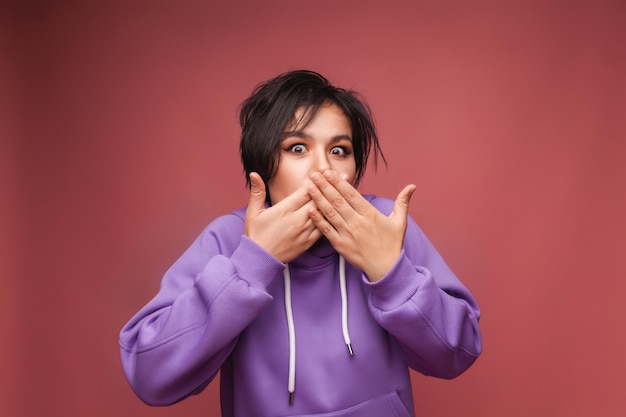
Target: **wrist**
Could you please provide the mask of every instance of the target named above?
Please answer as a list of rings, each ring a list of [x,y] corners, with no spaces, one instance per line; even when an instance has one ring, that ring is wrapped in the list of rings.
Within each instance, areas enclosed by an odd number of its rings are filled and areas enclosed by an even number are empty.
[[[399,257],[399,253],[398,255],[388,257],[379,261],[373,262],[362,270],[370,282],[377,282],[387,275],[397,262]]]

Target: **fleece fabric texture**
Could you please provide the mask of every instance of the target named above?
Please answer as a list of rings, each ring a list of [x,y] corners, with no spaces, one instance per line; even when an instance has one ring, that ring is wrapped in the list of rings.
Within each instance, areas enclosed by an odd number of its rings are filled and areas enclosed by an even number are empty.
[[[245,209],[241,209],[213,221],[164,275],[158,294],[125,325],[120,334],[121,359],[126,376],[137,395],[150,405],[168,405],[200,392],[220,373],[222,415],[227,417],[274,416],[358,416],[362,417],[415,416],[408,368],[439,378],[453,378],[465,371],[478,357],[482,348],[478,323],[480,314],[476,301],[454,274],[415,222],[410,217],[401,257],[384,278],[371,284],[365,275],[347,262],[345,268],[348,305],[348,325],[355,356],[349,356],[342,333],[338,254],[326,240],[290,262],[291,294],[296,343],[295,394],[291,405],[288,390],[289,347],[283,274],[286,266],[243,235]],[[372,196],[365,197],[385,215],[391,212],[393,201]]]

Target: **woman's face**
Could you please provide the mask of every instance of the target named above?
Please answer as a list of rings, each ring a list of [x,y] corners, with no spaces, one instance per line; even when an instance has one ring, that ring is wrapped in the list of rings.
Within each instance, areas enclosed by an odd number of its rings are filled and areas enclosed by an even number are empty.
[[[353,183],[356,173],[356,165],[353,151],[351,126],[349,121],[340,108],[336,104],[330,103],[321,106],[315,116],[305,128],[288,126],[288,130],[294,133],[282,140],[279,165],[276,173],[269,181],[268,186],[272,204],[276,204],[302,186],[313,172],[322,172],[329,169],[347,175],[347,181]],[[301,120],[303,110],[299,109],[294,116],[296,121]]]

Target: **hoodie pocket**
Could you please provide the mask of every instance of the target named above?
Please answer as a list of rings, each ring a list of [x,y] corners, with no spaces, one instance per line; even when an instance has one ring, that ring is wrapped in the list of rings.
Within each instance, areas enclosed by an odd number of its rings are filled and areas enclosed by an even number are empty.
[[[398,396],[397,392],[393,391],[382,396],[366,401],[345,409],[319,414],[294,415],[288,417],[411,417],[409,412]]]

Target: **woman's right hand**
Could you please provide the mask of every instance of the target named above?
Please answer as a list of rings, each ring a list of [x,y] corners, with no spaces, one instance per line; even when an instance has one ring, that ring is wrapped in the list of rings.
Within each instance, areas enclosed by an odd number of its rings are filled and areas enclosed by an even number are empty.
[[[309,212],[315,205],[306,189],[312,184],[308,180],[304,185],[287,197],[270,207],[265,208],[266,190],[264,182],[258,173],[252,172],[250,176],[250,197],[245,216],[244,229],[244,235],[251,239],[280,261],[284,263],[288,263],[310,248],[322,235],[309,216]]]

